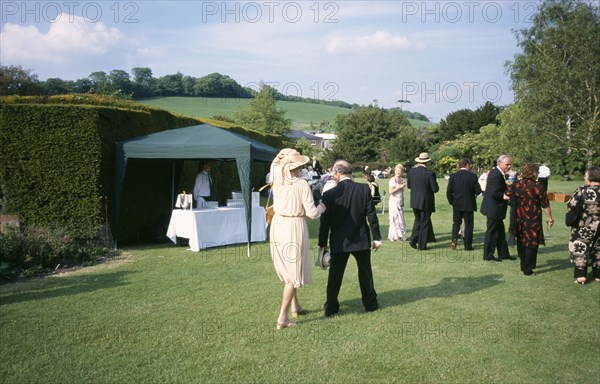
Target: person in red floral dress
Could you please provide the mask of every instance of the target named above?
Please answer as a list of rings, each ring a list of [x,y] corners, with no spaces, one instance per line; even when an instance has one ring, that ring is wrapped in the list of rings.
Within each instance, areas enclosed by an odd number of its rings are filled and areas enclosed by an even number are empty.
[[[554,223],[546,191],[541,182],[537,180],[539,166],[530,162],[524,166],[522,171],[521,178],[509,188],[509,194],[511,197],[511,204],[515,210],[514,221],[511,223],[509,231],[515,235],[516,239],[518,255],[520,260],[520,267],[523,274],[528,276],[535,275],[534,268],[536,267],[539,244],[544,244],[542,208],[546,213],[547,222],[550,227]]]

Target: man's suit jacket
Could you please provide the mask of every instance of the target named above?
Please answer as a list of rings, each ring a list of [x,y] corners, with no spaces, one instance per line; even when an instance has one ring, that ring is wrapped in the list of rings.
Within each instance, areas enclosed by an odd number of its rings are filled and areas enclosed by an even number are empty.
[[[410,208],[431,212],[435,212],[435,198],[434,193],[439,192],[439,186],[437,182],[435,173],[423,166],[415,166],[408,171],[407,181],[407,185],[410,190]]]
[[[480,212],[487,217],[499,220],[504,220],[507,212],[508,201],[504,200],[503,197],[507,190],[507,185],[503,172],[496,167],[494,167],[489,173],[487,179],[486,187]]]
[[[476,175],[466,169],[461,169],[450,176],[447,188],[446,194],[448,201],[457,211],[466,212],[473,212],[477,210],[476,201],[476,196],[482,192]]]
[[[322,201],[326,207],[326,211],[321,215],[319,233],[319,246],[323,247],[327,245],[329,235],[329,245],[331,253],[346,253],[367,250],[371,248],[371,235],[374,240],[381,240],[381,236],[376,212],[369,187],[365,184],[360,184],[348,179],[340,182],[333,188],[323,194]]]

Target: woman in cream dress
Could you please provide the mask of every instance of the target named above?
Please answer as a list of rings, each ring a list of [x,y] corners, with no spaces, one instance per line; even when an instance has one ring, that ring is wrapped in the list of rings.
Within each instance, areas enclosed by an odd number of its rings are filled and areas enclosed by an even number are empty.
[[[389,190],[390,194],[389,201],[389,225],[388,240],[393,241],[401,241],[405,240],[406,226],[403,209],[404,203],[404,191],[406,184],[402,176],[404,167],[400,164],[395,165],[395,173],[389,182]]]
[[[297,324],[290,321],[287,315],[290,308],[293,318],[303,311],[298,300],[296,290],[312,281],[310,242],[306,217],[316,219],[324,212],[325,207],[322,203],[315,207],[311,190],[306,181],[299,178],[299,172],[302,166],[310,161],[309,157],[303,155],[292,149],[285,149],[280,152],[271,165],[273,200],[275,214],[270,225],[270,250],[276,273],[284,285],[283,296],[279,316],[277,322],[277,329],[293,327]]]

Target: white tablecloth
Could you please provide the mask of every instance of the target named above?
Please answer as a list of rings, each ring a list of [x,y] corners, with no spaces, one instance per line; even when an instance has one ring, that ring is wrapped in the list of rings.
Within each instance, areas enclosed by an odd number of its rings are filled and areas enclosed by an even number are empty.
[[[166,236],[176,243],[177,237],[188,238],[191,250],[196,251],[206,248],[241,243],[246,243],[248,238],[244,208],[233,208],[224,207],[216,209],[190,210],[173,210]],[[266,241],[266,223],[264,206],[252,206],[252,231],[251,242]]]

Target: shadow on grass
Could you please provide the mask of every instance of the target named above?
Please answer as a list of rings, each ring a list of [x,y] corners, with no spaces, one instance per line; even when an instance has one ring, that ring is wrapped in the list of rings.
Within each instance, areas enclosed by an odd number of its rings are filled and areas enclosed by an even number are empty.
[[[535,270],[538,274],[554,272],[559,270],[572,269],[573,265],[567,258],[559,259],[544,260],[541,261],[538,255],[538,263],[537,261],[538,266]]]
[[[399,289],[378,293],[378,299],[382,308],[386,308],[403,305],[429,298],[447,298],[460,295],[470,294],[481,290],[490,288],[502,283],[502,275],[498,274],[488,274],[488,275],[473,277],[446,277],[441,279],[437,284],[425,287],[418,287],[407,289]],[[360,313],[364,312],[361,299],[357,298],[340,303],[341,307],[340,313]]]
[[[24,283],[16,289],[0,291],[0,306],[29,301],[47,299],[68,295],[72,295],[84,293],[123,286],[129,284],[125,278],[133,272],[114,272],[81,276],[59,277],[55,279],[44,279],[44,281],[32,281]]]

